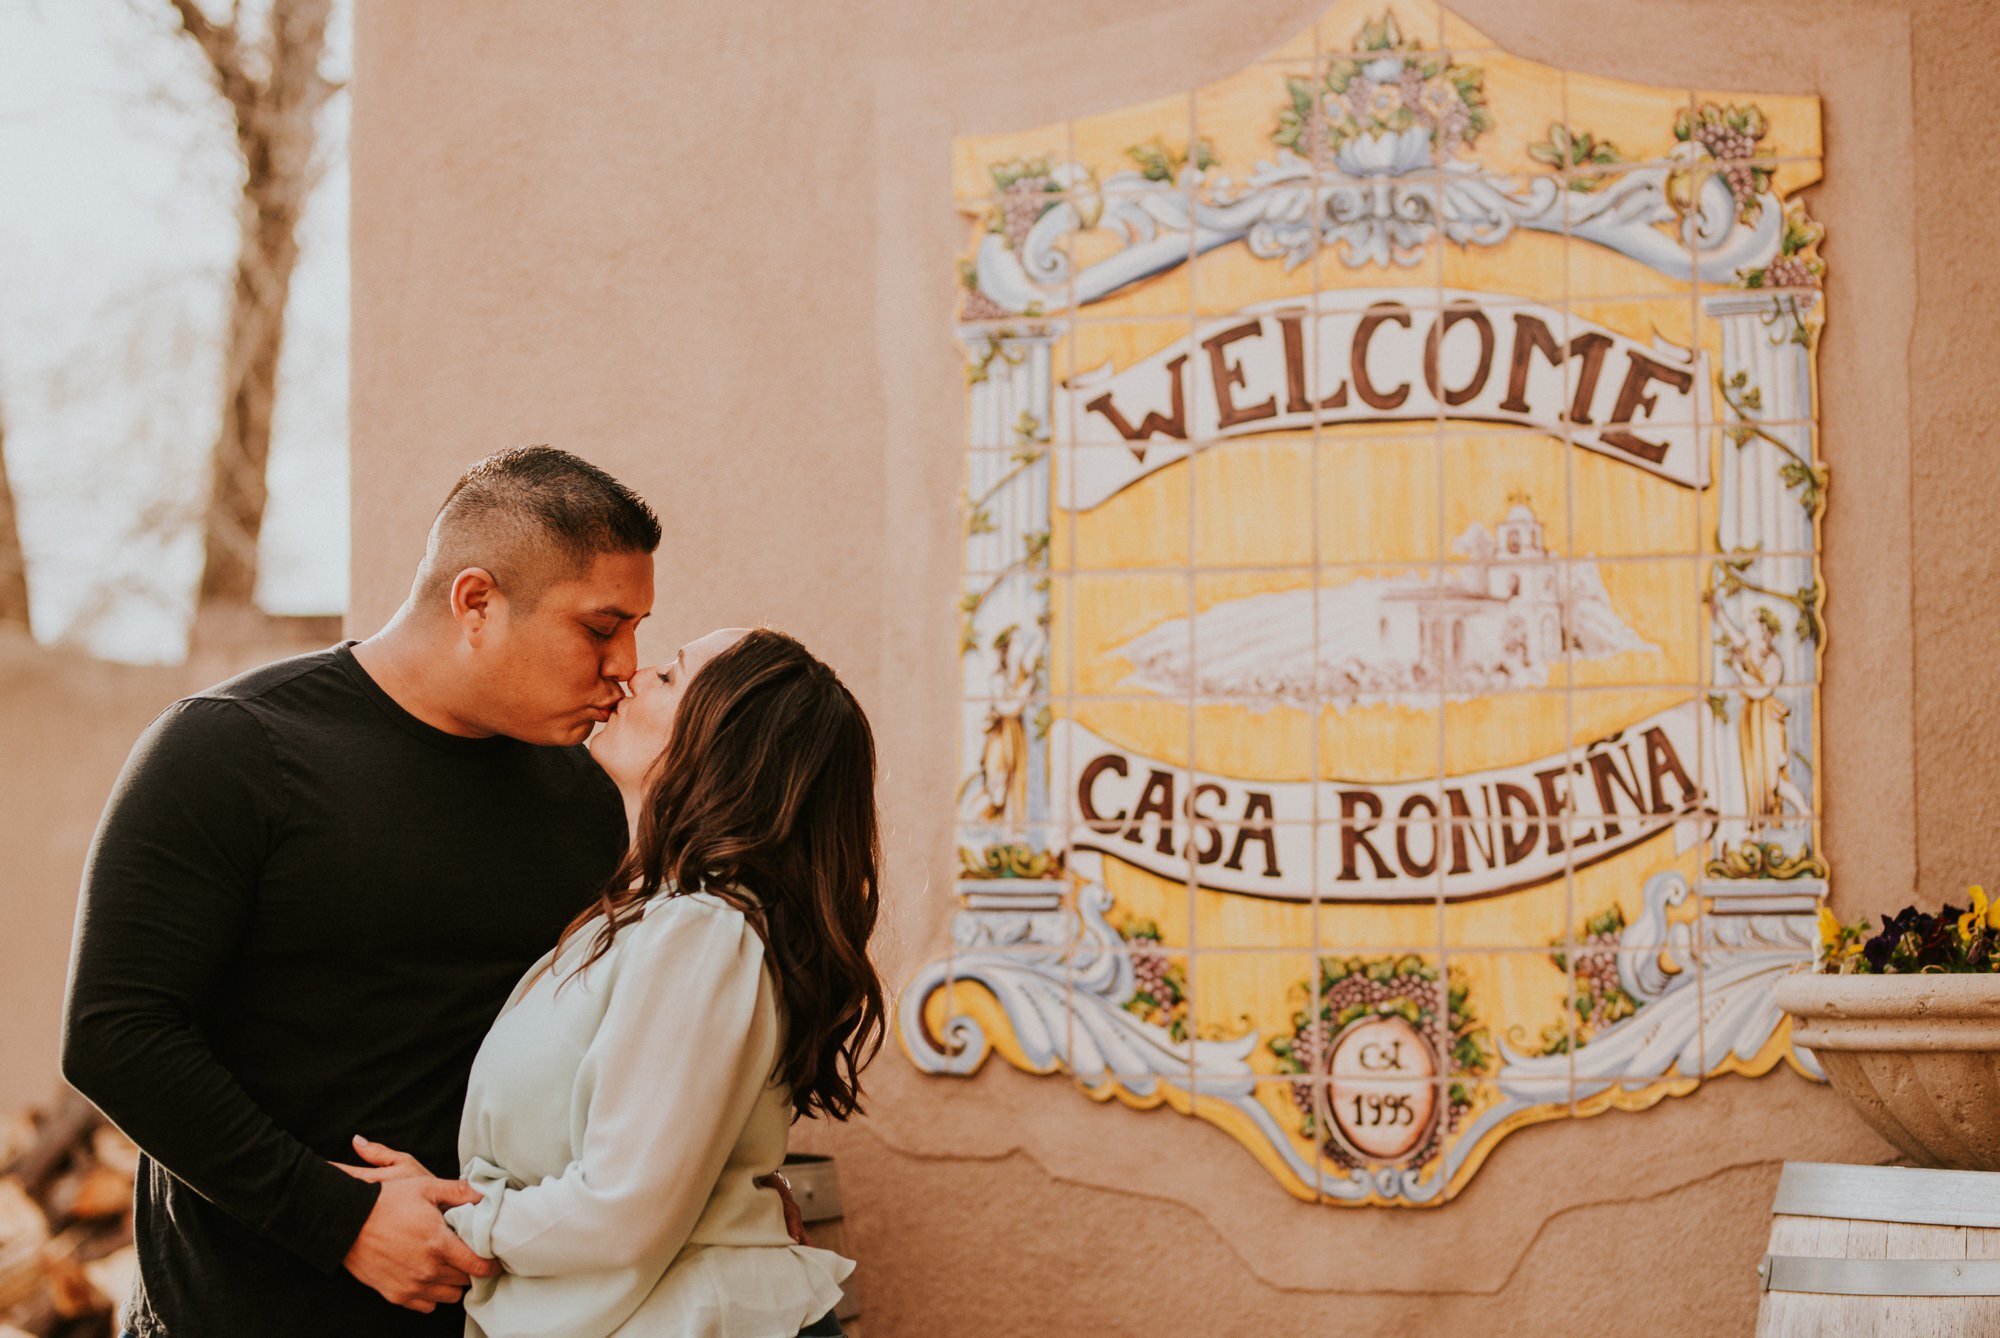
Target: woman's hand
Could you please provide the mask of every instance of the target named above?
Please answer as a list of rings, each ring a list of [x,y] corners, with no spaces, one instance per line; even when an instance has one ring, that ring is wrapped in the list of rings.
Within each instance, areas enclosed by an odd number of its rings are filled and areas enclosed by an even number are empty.
[[[369,1165],[361,1166],[333,1163],[339,1169],[358,1180],[374,1183],[413,1178],[432,1179],[431,1173],[410,1154],[398,1151],[356,1135],[352,1141],[357,1153]]]
[[[775,1171],[757,1179],[754,1183],[759,1187],[773,1189],[780,1195],[787,1232],[797,1245],[809,1247],[811,1243],[806,1231],[802,1213],[792,1194],[789,1180],[780,1173]]]

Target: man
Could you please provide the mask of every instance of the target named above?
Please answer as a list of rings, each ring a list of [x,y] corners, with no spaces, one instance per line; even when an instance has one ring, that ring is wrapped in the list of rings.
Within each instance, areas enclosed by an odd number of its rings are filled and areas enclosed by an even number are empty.
[[[468,1279],[494,1271],[444,1226],[442,1209],[478,1196],[453,1178],[364,1182],[332,1164],[357,1161],[356,1135],[412,1151],[434,1175],[456,1175],[458,1118],[473,1055],[512,986],[616,867],[627,840],[620,795],[579,745],[614,708],[636,666],[635,626],[650,613],[659,522],[641,499],[601,470],[558,449],[505,450],[472,466],[443,503],[407,602],[375,637],[262,667],[167,709],[140,740],[112,796],[86,865],[62,1051],[65,1076],[143,1148],[134,1221],[140,1265],[126,1324],[138,1337],[458,1335]]]

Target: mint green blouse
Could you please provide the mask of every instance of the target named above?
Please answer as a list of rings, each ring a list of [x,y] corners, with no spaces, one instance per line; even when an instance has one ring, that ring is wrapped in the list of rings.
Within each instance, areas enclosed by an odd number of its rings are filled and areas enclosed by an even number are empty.
[[[504,1275],[476,1282],[467,1296],[468,1338],[787,1338],[834,1307],[852,1262],[828,1251],[795,1246],[786,1232],[780,1198],[753,1183],[782,1164],[792,1113],[789,1092],[774,1076],[781,1026],[762,941],[739,910],[709,893],[656,898],[598,961],[578,971],[595,935],[594,923],[532,967],[506,1003],[473,1064],[459,1141],[465,1176],[484,1197],[479,1204],[451,1209],[446,1220],[476,1252],[503,1264]]]

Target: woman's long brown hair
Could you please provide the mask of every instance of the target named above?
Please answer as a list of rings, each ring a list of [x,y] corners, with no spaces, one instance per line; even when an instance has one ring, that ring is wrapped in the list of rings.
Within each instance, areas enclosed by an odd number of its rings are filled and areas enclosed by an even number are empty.
[[[866,949],[878,915],[881,858],[874,790],[876,762],[872,731],[858,702],[832,671],[789,635],[756,629],[700,668],[689,682],[641,806],[635,844],[599,899],[564,930],[563,943],[601,914],[605,919],[582,966],[595,962],[653,898],[706,890],[741,907],[762,937],[781,1002],[783,1040],[775,1074],[787,1084],[796,1116],[824,1115],[841,1121],[860,1110],[859,1073],[880,1048],[885,1030],[882,988]],[[753,894],[756,906],[731,893],[738,887]]]

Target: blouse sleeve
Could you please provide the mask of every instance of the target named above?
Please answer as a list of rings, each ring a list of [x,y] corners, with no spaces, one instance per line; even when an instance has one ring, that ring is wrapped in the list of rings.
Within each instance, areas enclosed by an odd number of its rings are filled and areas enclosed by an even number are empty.
[[[561,1175],[523,1187],[504,1170],[475,1160],[466,1176],[484,1196],[480,1204],[452,1210],[448,1219],[474,1250],[519,1276],[548,1276],[631,1266],[677,1253],[692,1232],[772,1070],[777,1050],[776,1004],[765,996],[762,942],[740,912],[703,898],[685,897],[658,906],[621,934],[620,959],[600,1028],[589,1045],[577,1076],[585,1116],[579,1156]]]

